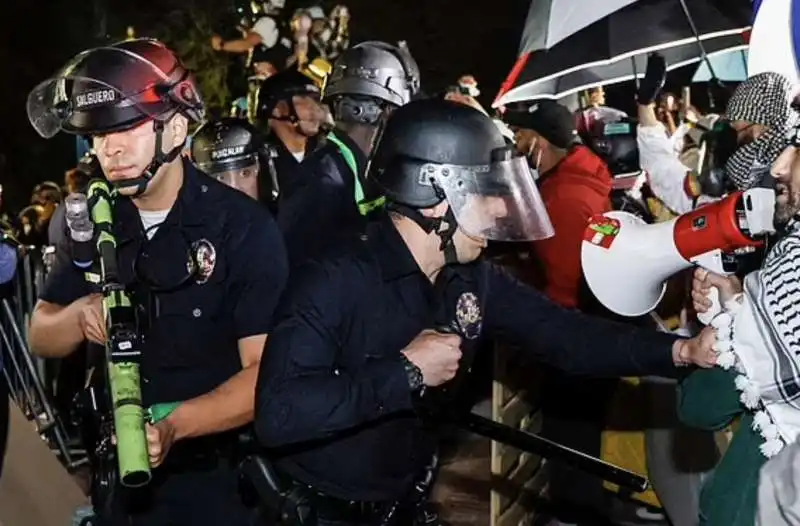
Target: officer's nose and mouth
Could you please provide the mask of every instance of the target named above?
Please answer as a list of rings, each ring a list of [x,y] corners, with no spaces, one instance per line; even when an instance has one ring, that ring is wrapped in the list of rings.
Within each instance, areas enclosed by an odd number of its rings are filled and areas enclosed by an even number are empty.
[[[505,198],[497,196],[473,194],[468,197],[464,207],[461,212],[465,235],[475,243],[485,249],[488,244],[488,239],[484,236],[479,236],[469,231],[480,231],[479,225],[493,225],[509,217],[509,213],[508,204]],[[474,229],[469,226],[474,224]]]
[[[152,123],[148,121],[130,129],[101,135],[93,137],[93,145],[106,177],[113,182],[132,179],[139,177],[143,169],[135,159],[136,144],[152,129]]]

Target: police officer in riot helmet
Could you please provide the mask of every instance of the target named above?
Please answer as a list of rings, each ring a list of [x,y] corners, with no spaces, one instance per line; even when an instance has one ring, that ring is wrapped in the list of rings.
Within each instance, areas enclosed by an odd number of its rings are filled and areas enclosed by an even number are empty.
[[[367,162],[358,146],[348,138],[324,132],[323,122],[325,115],[319,103],[320,90],[312,80],[296,70],[286,70],[265,80],[259,91],[257,110],[257,123],[261,129],[268,130],[265,137],[267,151],[266,166],[271,181],[276,181],[278,191],[277,220],[284,237],[291,265],[325,252],[330,247],[336,245],[339,238],[361,230],[371,205],[365,201],[361,175]]]
[[[265,80],[259,89],[255,111],[255,120],[260,129],[268,134],[267,140],[272,144],[280,147],[293,157],[298,162],[302,162],[306,154],[316,146],[314,139],[318,136],[326,116],[319,103],[321,90],[311,79],[294,69],[289,69],[281,72]]]
[[[89,137],[103,173],[114,188],[111,194],[119,282],[125,286],[136,309],[141,345],[142,406],[158,417],[146,425],[147,447],[154,480],[140,489],[115,487],[114,523],[155,526],[173,524],[250,524],[251,512],[241,502],[237,490],[237,446],[241,430],[252,418],[255,374],[272,320],[272,312],[288,273],[282,239],[269,213],[259,204],[198,171],[182,155],[189,123],[202,120],[204,106],[191,75],[172,51],[156,40],[136,39],[84,51],[30,93],[27,106],[30,122],[43,137],[52,137],[60,131]],[[30,328],[30,350],[42,357],[63,357],[72,353],[85,341],[105,345],[107,333],[98,281],[71,261],[69,246],[56,251],[56,260],[33,313]]]
[[[490,118],[479,111],[454,102],[432,99],[411,102],[392,113],[374,153],[368,179],[385,195],[387,212],[367,227],[365,237],[297,270],[277,310],[280,321],[270,336],[270,347],[260,367],[256,396],[256,432],[267,447],[287,447],[286,453],[275,460],[275,469],[287,475],[294,490],[305,495],[318,518],[316,524],[357,525],[383,524],[388,510],[399,510],[396,524],[421,524],[420,507],[437,439],[414,410],[432,403],[443,384],[456,391],[482,336],[507,338],[533,357],[575,374],[613,375],[676,374],[676,365],[691,363],[712,366],[714,335],[710,329],[691,340],[586,316],[557,307],[538,292],[519,283],[497,267],[479,258],[488,240],[528,241],[550,237],[553,231],[526,160],[516,156]]]
[[[337,128],[349,136],[366,156],[370,153],[376,133],[391,111],[409,102],[420,91],[420,73],[418,65],[405,45],[398,46],[378,41],[367,41],[351,47],[336,60],[326,86],[324,96],[331,106]]]
[[[257,131],[245,120],[228,117],[204,123],[193,135],[191,146],[191,159],[197,168],[223,183],[260,202],[271,205],[274,201],[272,186],[266,177],[262,179],[260,157],[263,150],[263,143]]]

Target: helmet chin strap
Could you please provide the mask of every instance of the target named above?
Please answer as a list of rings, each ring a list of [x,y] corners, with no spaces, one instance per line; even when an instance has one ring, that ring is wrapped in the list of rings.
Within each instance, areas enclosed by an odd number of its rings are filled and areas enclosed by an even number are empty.
[[[386,208],[408,218],[415,222],[422,230],[429,234],[433,231],[440,239],[440,243],[439,250],[443,251],[446,265],[458,263],[457,251],[454,241],[454,236],[458,228],[458,224],[450,206],[444,216],[438,217],[425,217],[419,210],[403,205],[396,203],[388,203]]]
[[[163,145],[163,140],[164,122],[160,120],[154,120],[154,129],[156,134],[155,149],[155,155],[149,164],[139,177],[127,180],[114,182],[113,185],[117,190],[132,188],[136,189],[134,193],[131,197],[137,197],[143,194],[151,180],[153,179],[161,166],[165,164],[170,163],[178,157],[183,149],[185,141],[165,154],[162,149]]]

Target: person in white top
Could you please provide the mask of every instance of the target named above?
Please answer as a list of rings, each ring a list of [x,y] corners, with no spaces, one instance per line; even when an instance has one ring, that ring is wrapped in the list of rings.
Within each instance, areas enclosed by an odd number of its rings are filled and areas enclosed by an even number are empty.
[[[243,38],[225,41],[221,36],[217,35],[212,36],[211,47],[216,51],[238,54],[252,53],[259,47],[269,50],[280,44],[281,34],[277,18],[285,4],[285,0],[270,0],[263,3],[263,13],[247,31]],[[276,59],[270,60],[265,57],[257,58],[253,56],[251,62],[256,74],[266,77],[283,69],[284,64],[278,63]]]
[[[642,81],[646,94],[640,86],[638,110],[639,124],[637,136],[641,166],[648,174],[648,182],[654,194],[675,214],[682,214],[705,202],[711,201],[723,195],[729,185],[745,190],[755,185],[763,171],[756,170],[759,166],[766,167],[765,159],[775,158],[778,152],[774,151],[785,131],[786,124],[795,121],[796,112],[790,106],[791,83],[777,73],[765,73],[752,77],[737,87],[726,107],[724,118],[714,136],[719,139],[730,138],[727,148],[718,142],[707,157],[715,157],[719,175],[724,174],[724,178],[711,178],[701,177],[702,170],[694,156],[694,164],[689,162],[693,156],[679,156],[675,154],[673,141],[668,136],[664,127],[656,118],[653,102],[664,83],[666,67],[663,57],[655,53],[649,57],[646,78]],[[699,121],[701,126],[710,128],[718,122],[716,116],[708,115],[705,122]],[[692,146],[700,146],[699,140]]]

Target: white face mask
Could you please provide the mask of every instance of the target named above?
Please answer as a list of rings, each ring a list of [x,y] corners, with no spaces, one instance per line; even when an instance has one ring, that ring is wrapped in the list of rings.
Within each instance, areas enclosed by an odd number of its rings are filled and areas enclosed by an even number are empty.
[[[537,144],[538,138],[537,138],[532,141],[526,156],[528,159],[531,166],[531,171],[533,175],[535,181],[539,179],[540,175],[539,169],[541,161],[542,154],[542,150],[540,148],[535,156],[535,162],[534,159],[534,148]]]

